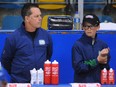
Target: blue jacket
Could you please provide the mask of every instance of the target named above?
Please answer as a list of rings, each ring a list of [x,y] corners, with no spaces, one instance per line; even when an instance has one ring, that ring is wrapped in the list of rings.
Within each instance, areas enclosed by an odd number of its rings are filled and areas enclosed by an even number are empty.
[[[80,39],[75,42],[72,48],[72,63],[74,70],[74,82],[83,83],[89,83],[100,82],[100,76],[101,68],[102,70],[105,66],[108,70],[109,69],[109,65],[110,53],[108,56],[108,63],[106,64],[99,64],[97,60],[97,59],[99,52],[100,51],[104,48],[106,48],[109,46],[106,43],[101,40],[97,38],[97,34],[96,33],[96,37],[94,41],[96,42],[92,43],[93,41],[93,39],[87,36],[86,36],[85,32]]]
[[[29,83],[31,78],[30,77],[30,70],[32,70],[33,68],[40,69],[38,68],[43,68],[44,62],[45,61],[48,59],[50,60],[50,59],[52,55],[52,39],[48,32],[41,28],[37,29],[37,31],[34,39],[32,39],[31,35],[27,32],[26,31],[23,25],[21,27],[14,32],[7,38],[6,39],[5,46],[2,55],[2,59],[1,61],[3,66],[8,72],[11,76],[11,82],[16,83]]]

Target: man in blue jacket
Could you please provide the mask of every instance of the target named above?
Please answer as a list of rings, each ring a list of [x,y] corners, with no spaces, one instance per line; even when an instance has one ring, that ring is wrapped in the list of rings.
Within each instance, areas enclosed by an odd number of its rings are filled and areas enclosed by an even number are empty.
[[[74,82],[81,83],[97,83],[99,82],[100,84],[100,73],[103,68],[107,68],[108,69],[110,68],[109,63],[110,57],[109,48],[107,44],[103,41],[98,38],[97,35],[97,30],[99,30],[100,26],[100,22],[97,16],[93,14],[88,14],[84,16],[82,24],[82,29],[83,27],[84,32],[81,38],[75,42],[72,48],[72,63],[74,70]]]
[[[19,29],[18,29],[14,32],[8,37],[6,39],[5,46],[2,55],[2,60],[1,60],[3,67],[7,70],[11,77],[11,82],[14,83],[29,83],[31,79],[30,72],[33,68],[40,69],[38,68],[43,68],[44,63],[46,60],[50,60],[50,59],[52,55],[52,39],[48,32],[41,28],[41,23],[42,19],[41,15],[42,15],[40,10],[38,6],[39,5],[31,4],[25,4],[22,9],[21,12],[22,17],[24,20],[24,21]]]

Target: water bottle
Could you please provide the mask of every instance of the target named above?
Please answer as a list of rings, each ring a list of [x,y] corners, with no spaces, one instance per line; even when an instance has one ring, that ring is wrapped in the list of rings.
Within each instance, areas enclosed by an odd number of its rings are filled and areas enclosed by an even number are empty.
[[[51,84],[51,62],[48,60],[44,62],[44,84]]]
[[[43,70],[41,67],[38,71],[37,69],[37,84],[39,84],[43,85],[44,81],[44,77]]]
[[[36,84],[36,83],[37,77],[36,79],[37,75],[37,72],[35,68],[31,69],[33,70],[30,70],[31,78],[31,84]]]
[[[51,84],[57,85],[59,82],[59,65],[57,61],[55,59],[52,63],[52,71],[51,80]]]
[[[114,84],[115,82],[115,75],[113,74],[115,74],[113,69],[111,67],[110,70],[108,72],[108,84]]]
[[[7,84],[4,72],[3,68],[1,64],[1,61],[0,63],[0,87],[6,87]]]
[[[80,19],[78,11],[76,11],[76,12],[73,19],[73,29],[75,30],[79,30],[80,28]]]
[[[107,77],[108,79],[108,74],[106,73],[108,73],[106,68],[105,67],[102,71],[101,69],[101,84],[107,84],[108,82]]]
[[[1,82],[4,78],[3,77],[3,74],[4,76],[3,69],[0,61],[0,80]]]

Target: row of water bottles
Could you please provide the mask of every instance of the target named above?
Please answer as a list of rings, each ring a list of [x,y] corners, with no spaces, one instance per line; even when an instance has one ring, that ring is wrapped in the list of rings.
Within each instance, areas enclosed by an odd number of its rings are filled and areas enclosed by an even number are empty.
[[[110,68],[108,71],[105,67],[102,71],[101,69],[101,84],[115,84],[115,70],[114,72],[113,68]]]
[[[47,84],[47,85],[52,84],[57,85],[59,82],[59,65],[57,61],[55,60],[52,62],[48,60],[44,62],[44,71],[41,67],[39,70],[36,70],[35,68],[32,70],[30,70],[31,76],[31,84],[42,84],[40,85]]]
[[[78,11],[76,11],[73,18],[73,30],[80,30],[80,17]]]

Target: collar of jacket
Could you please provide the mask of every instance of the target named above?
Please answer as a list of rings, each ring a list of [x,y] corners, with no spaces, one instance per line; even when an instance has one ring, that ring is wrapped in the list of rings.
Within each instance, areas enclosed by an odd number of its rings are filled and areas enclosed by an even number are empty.
[[[89,44],[92,45],[93,45],[96,43],[97,39],[97,34],[96,34],[94,39],[93,38],[89,37],[84,33],[81,38],[82,38],[84,42]],[[93,43],[93,39],[94,41],[94,44]]]
[[[20,28],[21,30],[22,31],[27,34],[29,33],[26,31],[24,22],[22,22],[22,24]],[[39,32],[39,29],[37,29],[36,33]]]

